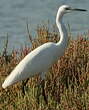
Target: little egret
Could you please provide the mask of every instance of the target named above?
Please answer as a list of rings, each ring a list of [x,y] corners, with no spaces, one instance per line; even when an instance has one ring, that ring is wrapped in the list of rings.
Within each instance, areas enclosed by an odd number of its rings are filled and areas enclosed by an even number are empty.
[[[59,30],[60,35],[60,39],[58,43],[54,43],[50,42],[44,44],[35,49],[26,56],[25,57],[15,68],[11,73],[6,79],[2,85],[3,88],[5,88],[19,81],[24,80],[35,75],[36,73],[40,73],[41,76],[42,74],[42,73],[46,72],[52,65],[54,63],[63,55],[67,46],[68,40],[67,30],[66,29],[62,21],[63,15],[70,12],[77,11],[87,11],[84,9],[75,9],[67,5],[62,5],[58,10],[56,18],[56,24]]]

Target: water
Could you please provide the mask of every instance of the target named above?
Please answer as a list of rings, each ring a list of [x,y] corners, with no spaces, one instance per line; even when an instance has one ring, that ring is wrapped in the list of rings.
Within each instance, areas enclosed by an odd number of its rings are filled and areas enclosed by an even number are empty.
[[[0,0],[0,48],[1,46],[0,50],[2,50],[4,46],[7,33],[8,33],[9,37],[9,44],[8,49],[11,50],[14,48],[18,48],[25,44],[30,44],[27,35],[26,27],[26,23],[28,20],[29,27],[32,34],[35,33],[36,28],[39,23],[40,25],[43,21],[45,22],[49,20],[50,20],[50,23],[53,24],[55,23],[55,19],[58,7],[62,5],[63,4],[67,4],[77,8],[84,8],[88,10],[89,10],[89,0],[54,0]],[[75,13],[68,14],[65,19],[64,18],[66,24],[70,24],[71,30],[73,35],[76,35],[76,33],[80,33],[87,32],[89,28],[89,12],[84,13],[82,12],[73,12]]]

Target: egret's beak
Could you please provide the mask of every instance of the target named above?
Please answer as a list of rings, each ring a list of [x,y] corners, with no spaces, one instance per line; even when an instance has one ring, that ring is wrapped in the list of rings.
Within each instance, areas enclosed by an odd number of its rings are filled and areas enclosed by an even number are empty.
[[[70,10],[77,11],[88,11],[85,9],[80,9],[74,8],[76,9],[72,9]]]

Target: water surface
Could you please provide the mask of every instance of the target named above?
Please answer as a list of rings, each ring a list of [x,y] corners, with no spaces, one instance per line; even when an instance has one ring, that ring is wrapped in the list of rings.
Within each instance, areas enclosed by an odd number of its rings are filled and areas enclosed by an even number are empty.
[[[7,32],[9,36],[9,45],[8,49],[10,50],[14,48],[18,48],[25,44],[28,44],[29,46],[29,40],[27,36],[26,26],[26,22],[28,21],[29,27],[32,34],[34,34],[36,29],[37,25],[47,21],[50,20],[50,24],[55,24],[55,19],[58,8],[60,6],[63,4],[67,4],[72,6],[73,7],[80,8],[84,8],[88,10],[89,10],[89,0],[0,0],[0,44],[1,48],[0,49],[1,51],[4,46],[4,43],[6,38]],[[89,12],[86,13],[82,12],[73,12],[75,13],[68,14],[64,19],[64,20],[66,24],[70,24],[72,34],[76,36],[76,32],[77,34],[80,33],[87,32],[89,28]]]

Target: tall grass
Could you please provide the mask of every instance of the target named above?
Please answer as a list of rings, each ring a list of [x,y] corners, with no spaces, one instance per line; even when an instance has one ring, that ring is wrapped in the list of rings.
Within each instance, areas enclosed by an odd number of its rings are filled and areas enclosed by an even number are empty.
[[[36,38],[32,39],[31,35],[29,33],[28,26],[27,24],[27,29],[29,38],[33,46],[29,47],[22,48],[19,50],[13,50],[10,55],[7,54],[8,50],[7,52],[8,38],[7,40],[4,52],[1,53],[0,58],[0,110],[89,110],[89,40],[87,39],[89,35],[87,33],[87,35],[86,39],[83,35],[79,36],[77,40],[73,40],[69,39],[69,43],[65,53],[64,56],[59,59],[48,71],[45,76],[44,85],[44,91],[42,86],[38,86],[38,83],[42,81],[39,75],[34,76],[34,77],[29,79],[28,81],[20,82],[12,86],[11,86],[4,90],[1,87],[2,82],[3,82],[7,75],[11,74],[10,73],[13,69],[27,54],[40,45],[44,43],[52,41],[53,42],[57,42],[60,38],[55,28],[54,27],[52,32],[50,32],[47,26],[38,26],[37,29],[37,34]],[[24,95],[23,92],[23,86],[24,88]]]

